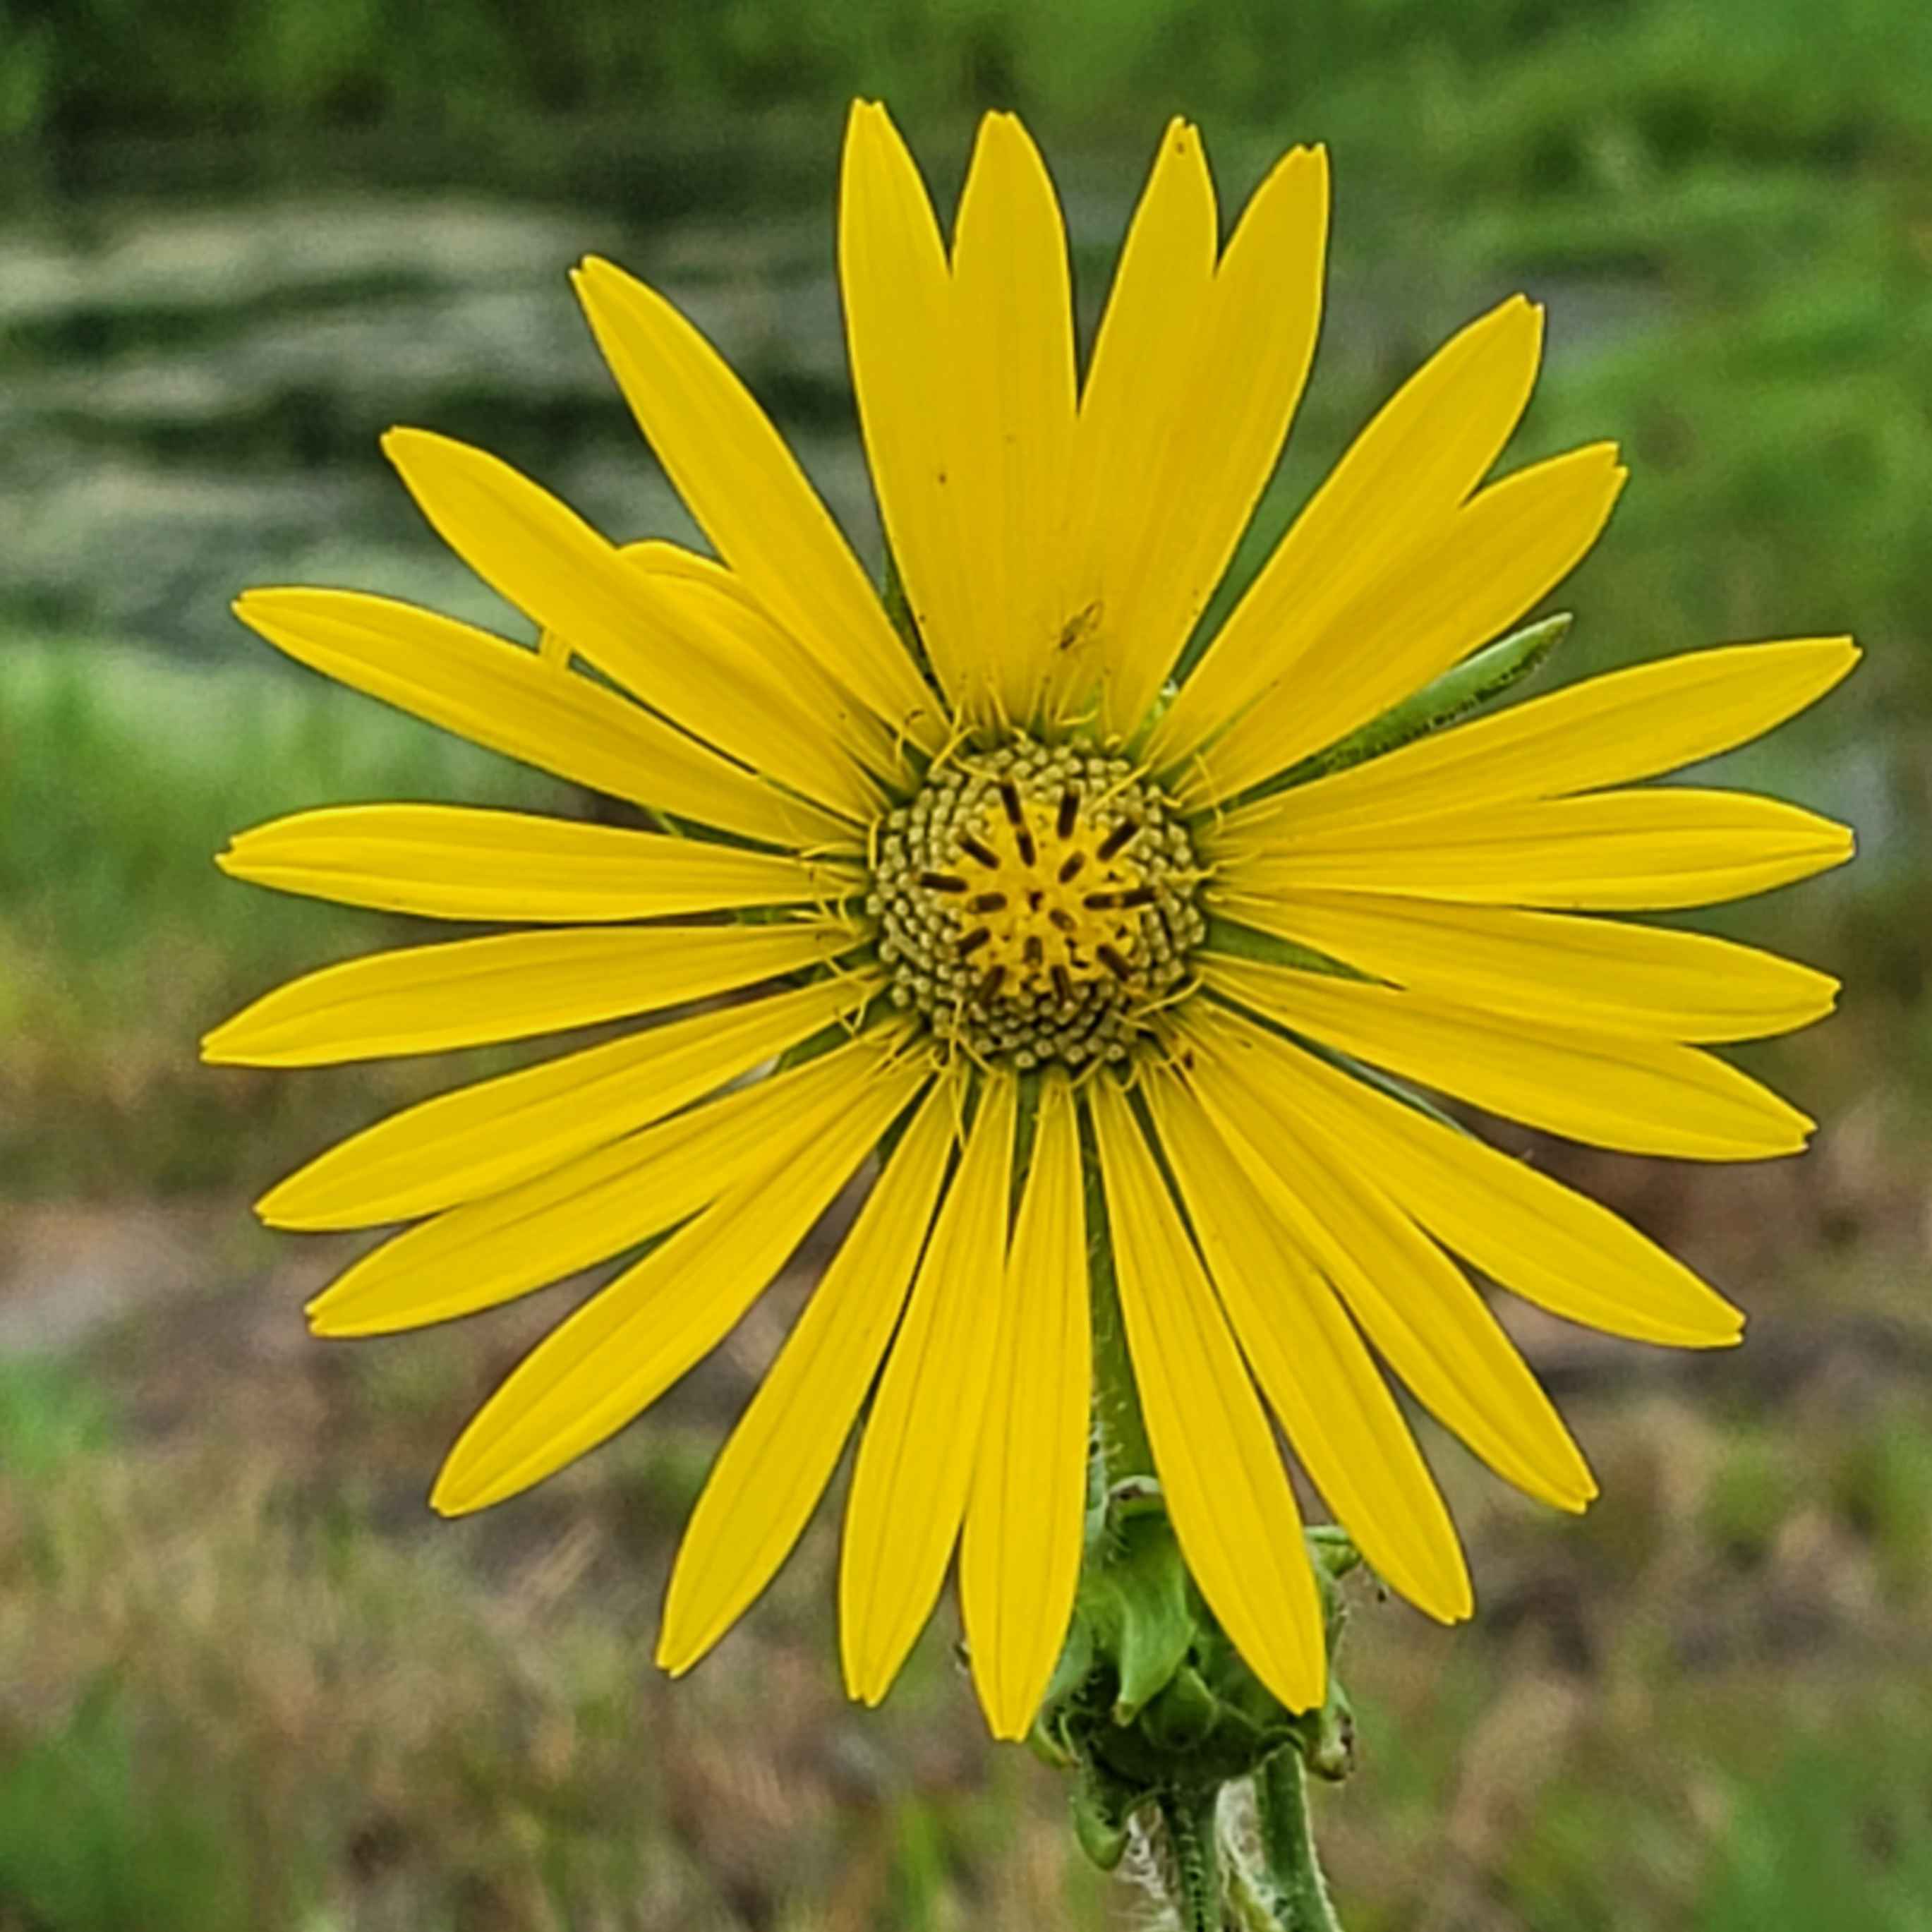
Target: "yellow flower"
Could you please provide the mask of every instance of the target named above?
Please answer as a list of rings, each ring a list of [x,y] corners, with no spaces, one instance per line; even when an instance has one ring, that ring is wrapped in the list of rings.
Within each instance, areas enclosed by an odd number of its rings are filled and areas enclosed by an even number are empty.
[[[1443,1121],[1385,1076],[1595,1145],[1681,1158],[1742,1160],[1797,1151],[1811,1124],[1706,1048],[1804,1025],[1833,1004],[1826,976],[1716,938],[1590,915],[1709,904],[1802,878],[1850,855],[1846,830],[1787,805],[1724,790],[1634,784],[1760,734],[1833,686],[1856,656],[1843,638],[1729,646],[1601,677],[1348,764],[1318,758],[1522,617],[1592,544],[1625,473],[1599,444],[1485,482],[1526,404],[1540,356],[1540,311],[1512,299],[1457,334],[1373,419],[1175,689],[1177,664],[1277,456],[1313,354],[1328,212],[1325,155],[1298,148],[1256,190],[1225,247],[1198,134],[1172,126],[1130,230],[1084,382],[1077,380],[1065,234],[1048,174],[1016,119],[983,123],[948,251],[915,166],[882,109],[860,106],[844,156],[838,259],[859,411],[885,529],[922,654],[914,656],[771,423],[702,337],[659,296],[600,260],[576,277],[598,343],[717,560],[655,542],[621,549],[494,458],[423,431],[394,431],[385,448],[434,528],[544,634],[536,652],[388,598],[313,589],[250,592],[239,614],[293,658],[484,745],[638,806],[652,830],[407,804],[311,811],[240,835],[220,862],[239,878],[351,904],[526,928],[352,961],[274,992],[209,1036],[211,1060],[290,1066],[459,1048],[682,1007],[682,1015],[409,1108],[304,1166],[260,1204],[271,1224],[306,1230],[412,1222],[356,1262],[310,1310],[322,1335],[393,1331],[488,1308],[608,1257],[646,1250],[527,1357],[460,1437],[433,1496],[452,1514],[514,1496],[620,1430],[722,1339],[876,1150],[878,1178],[699,1501],[668,1592],[659,1662],[689,1668],[753,1600],[796,1541],[871,1394],[845,1520],[838,1602],[845,1676],[856,1696],[882,1697],[934,1606],[955,1550],[972,1670],[994,1730],[1023,1732],[1061,1646],[1080,1565],[1090,1388],[1089,1244],[1108,1240],[1161,1487],[1190,1570],[1241,1654],[1289,1706],[1318,1701],[1324,1672],[1317,1596],[1268,1413],[1375,1568],[1436,1617],[1466,1616],[1471,1586],[1445,1508],[1369,1349],[1505,1479],[1564,1509],[1592,1496],[1590,1471],[1463,1266],[1558,1314],[1623,1336],[1689,1347],[1735,1341],[1741,1318],[1690,1271],[1601,1208]]]

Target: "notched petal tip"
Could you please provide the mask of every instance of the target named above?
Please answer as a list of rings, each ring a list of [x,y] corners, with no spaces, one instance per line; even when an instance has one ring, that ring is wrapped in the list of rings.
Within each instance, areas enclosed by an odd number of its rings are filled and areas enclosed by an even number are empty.
[[[449,1493],[442,1479],[440,1478],[428,1497],[428,1507],[436,1514],[446,1520],[453,1520],[472,1513],[477,1505],[458,1500]]]
[[[586,301],[598,286],[644,286],[635,277],[610,259],[594,252],[585,254],[568,272],[572,286]]]
[[[212,1066],[228,1066],[248,1064],[244,1053],[236,1050],[235,1044],[238,1016],[206,1031],[198,1042],[198,1054],[202,1064]]]
[[[1546,328],[1546,305],[1520,291],[1507,298],[1473,325],[1478,328],[1486,326],[1498,334],[1523,338],[1523,350],[1540,363]]]
[[[1601,1492],[1593,1478],[1587,1492],[1552,1496],[1550,1499],[1553,1506],[1566,1514],[1577,1516],[1585,1515]]]

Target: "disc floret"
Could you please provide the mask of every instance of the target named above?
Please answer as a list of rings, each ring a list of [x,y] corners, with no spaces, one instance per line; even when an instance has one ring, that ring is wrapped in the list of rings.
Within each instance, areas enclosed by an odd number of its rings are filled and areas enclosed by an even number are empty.
[[[935,766],[920,790],[884,820],[869,910],[880,922],[880,956],[891,970],[893,1002],[924,1013],[937,1033],[979,1058],[1025,1070],[1054,1060],[1073,1066],[1124,1060],[1148,1029],[1147,1016],[1186,982],[1187,955],[1205,932],[1195,896],[1202,877],[1188,834],[1168,798],[1124,759],[1017,735],[994,750],[964,752]]]

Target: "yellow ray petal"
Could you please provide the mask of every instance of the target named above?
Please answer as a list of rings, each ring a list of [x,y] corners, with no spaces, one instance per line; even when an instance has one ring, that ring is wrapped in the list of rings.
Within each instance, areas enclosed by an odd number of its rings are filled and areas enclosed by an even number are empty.
[[[684,1004],[830,961],[858,942],[855,928],[822,920],[785,923],[689,927],[592,928],[499,935],[378,953],[322,969],[266,994],[204,1038],[202,1057],[211,1064],[309,1066],[449,1050],[558,1031]]]
[[[1188,803],[1202,806],[1239,794],[1374,718],[1522,616],[1577,565],[1600,534],[1627,477],[1612,444],[1591,446],[1520,471],[1485,489],[1444,524],[1432,540],[1416,544],[1340,613],[1290,670],[1270,682],[1228,729],[1198,753],[1180,789]]]
[[[1339,1292],[1373,1346],[1428,1409],[1504,1479],[1556,1507],[1578,1511],[1597,1493],[1588,1466],[1526,1365],[1462,1272],[1367,1179],[1357,1150],[1310,1132],[1280,1107],[1228,1042],[1228,1022],[1195,1015],[1197,1002],[1184,1024],[1197,1050],[1196,1084],[1251,1180]]]
[[[1359,892],[1308,891],[1262,900],[1212,894],[1212,903],[1232,919],[1310,947],[1372,976],[1457,1003],[1574,1027],[1693,1042],[1732,1042],[1786,1032],[1812,1022],[1832,1010],[1839,982],[1828,975],[1768,952],[1708,935],[1608,920]]]
[[[718,665],[734,679],[754,677],[786,693],[868,770],[901,791],[915,788],[919,773],[906,755],[906,736],[890,728],[874,710],[852,694],[762,609],[736,574],[715,560],[662,539],[648,539],[620,547],[626,562],[652,577],[655,593],[674,612],[688,604],[700,614],[700,632],[718,654]]]
[[[1142,472],[1115,472],[1102,483],[1118,494],[1154,496],[1159,520],[1111,624],[1104,589],[1100,629],[1111,674],[1102,713],[1105,726],[1130,736],[1153,704],[1229,561],[1278,457],[1305,385],[1320,325],[1329,200],[1326,152],[1298,147],[1284,158],[1254,192],[1220,263],[1186,369],[1189,388],[1153,486]]]
[[[1177,496],[1160,478],[1171,447],[1203,464],[1210,460],[1191,435],[1187,411],[1199,374],[1196,352],[1213,284],[1219,238],[1215,193],[1197,130],[1179,118],[1170,122],[1123,246],[1079,403],[1070,482],[1062,622],[1049,687],[1049,708],[1061,716],[1082,712],[1113,656],[1143,630],[1180,628],[1180,619],[1154,614],[1186,600],[1171,574],[1183,520],[1174,514],[1177,501],[1192,507],[1192,492]]]
[[[1062,623],[1058,593],[1075,421],[1075,370],[1071,292],[1065,234],[1058,200],[1040,154],[1015,116],[994,112],[982,118],[957,214],[952,264],[956,415],[948,488],[955,496],[958,538],[970,562],[978,656],[992,668],[1005,716],[1028,719],[1040,700]]]
[[[832,904],[860,889],[862,875],[844,866],[698,840],[497,810],[442,806],[382,805],[325,808],[290,815],[237,835],[216,862],[230,875],[282,891],[382,910],[452,920],[561,923],[688,916],[757,906]]]
[[[257,1204],[257,1213],[272,1226],[306,1230],[364,1226],[411,1219],[506,1189],[674,1112],[797,1043],[860,1011],[882,982],[876,971],[837,977],[718,1012],[706,1012],[644,1030],[606,1044],[467,1086],[408,1108],[341,1142],[278,1185]]]
[[[1853,854],[1851,829],[1772,798],[1672,784],[1520,803],[1411,821],[1384,830],[1368,827],[1285,840],[1260,850],[1210,835],[1202,841],[1228,892],[1258,898],[1318,888],[1572,910],[1656,910],[1718,903],[1770,890],[1844,862]]]
[[[838,241],[839,273],[855,398],[884,529],[920,634],[939,681],[956,708],[970,697],[984,708],[985,678],[972,688],[981,645],[974,631],[973,566],[962,542],[949,452],[956,388],[950,275],[937,220],[916,164],[883,106],[856,101],[848,120],[842,173]]]
[[[1802,1150],[1814,1122],[1726,1062],[1692,1047],[1653,1039],[1603,1034],[1459,1006],[1428,995],[1241,961],[1214,958],[1202,962],[1203,983],[1274,1021],[1391,1072],[1489,1110],[1577,1141],[1630,1152],[1703,1160],[1753,1160]]]
[[[1821,697],[1850,672],[1860,654],[1850,638],[1834,638],[1736,645],[1690,652],[1604,675],[1420,740],[1388,754],[1229,812],[1223,829],[1231,843],[1260,844],[1282,837],[1314,836],[1575,793],[1648,777],[1727,751],[1767,731]]]
[[[392,599],[357,592],[297,588],[253,590],[234,603],[235,614],[277,648],[316,670],[490,748],[598,790],[748,836],[790,845],[824,838],[829,822],[616,694],[484,631]]]
[[[1150,736],[1146,755],[1160,768],[1183,762],[1271,682],[1292,676],[1338,614],[1448,518],[1497,459],[1526,407],[1541,353],[1542,310],[1516,296],[1463,329],[1434,356],[1366,428],[1286,536]]]
[[[1319,1598],[1303,1543],[1301,1520],[1265,1416],[1204,1270],[1119,1085],[1103,1076],[1088,1088],[1103,1178],[1110,1234],[1130,1354],[1162,1490],[1190,1574],[1234,1645],[1262,1681],[1292,1710],[1318,1706],[1324,1696],[1326,1662]]]
[[[1470,1583],[1456,1531],[1406,1420],[1333,1292],[1256,1192],[1223,1134],[1186,1084],[1171,1074],[1150,1077],[1142,1088],[1228,1320],[1259,1384],[1308,1472],[1374,1570],[1420,1608],[1445,1622],[1468,1616],[1473,1605]]]
[[[384,437],[382,447],[431,525],[484,581],[644,702],[747,766],[814,800],[828,836],[839,836],[839,818],[865,822],[875,814],[880,797],[854,758],[782,682],[784,634],[740,604],[638,568],[566,505],[488,452],[430,432],[398,428]]]
[[[1069,1082],[1052,1075],[1042,1084],[1036,1133],[1005,1273],[1002,1333],[962,1538],[959,1568],[960,1606],[976,1687],[994,1736],[1016,1741],[1025,1737],[1060,1652],[1072,1612],[1082,1552],[1091,1368],[1088,1304],[1088,1256],[1077,1118]]]
[[[1018,1084],[1010,1075],[988,1078],[958,1168],[940,1213],[872,1409],[855,1466],[842,1546],[839,1586],[841,1651],[847,1688],[852,1696],[872,1705],[883,1699],[934,1605],[965,1511],[998,1340]]]
[[[506,1499],[538,1483],[623,1428],[722,1340],[781,1268],[883,1133],[929,1076],[922,1058],[888,1062],[819,1103],[765,1170],[740,1182],[699,1217],[592,1298],[528,1354],[467,1426],[446,1460],[430,1498],[444,1514],[465,1514]]]
[[[931,751],[946,735],[939,707],[895,633],[860,566],[804,473],[763,410],[706,339],[660,296],[607,261],[591,258],[572,277],[600,347],[659,460],[708,539],[764,610],[892,728]]]
[[[943,1082],[929,1094],[712,1468],[684,1535],[668,1586],[656,1660],[675,1676],[698,1663],[764,1590],[792,1549],[829,1480],[898,1321],[930,1227],[953,1144],[957,1096]]]
[[[1336,1149],[1347,1149],[1400,1206],[1492,1279],[1566,1318],[1632,1339],[1680,1346],[1724,1346],[1739,1339],[1742,1316],[1681,1263],[1609,1210],[1513,1157],[1438,1122],[1274,1036],[1222,1021],[1214,1034],[1216,1052],[1268,1085],[1277,1104]]]
[[[751,1172],[766,1172],[830,1095],[848,1094],[876,1066],[881,1036],[868,1035],[792,1069],[767,1077],[572,1160],[521,1184],[452,1208],[401,1233],[359,1258],[307,1307],[313,1330],[328,1336],[364,1335],[419,1327],[491,1307],[623,1252],[706,1208]]]

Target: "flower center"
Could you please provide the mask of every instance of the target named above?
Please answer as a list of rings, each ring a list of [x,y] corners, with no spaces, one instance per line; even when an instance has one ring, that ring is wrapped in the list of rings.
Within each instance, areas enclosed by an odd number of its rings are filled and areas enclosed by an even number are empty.
[[[1186,956],[1205,930],[1194,898],[1200,875],[1187,833],[1162,793],[1135,778],[1130,763],[1017,737],[1002,748],[937,768],[914,797],[885,819],[869,910],[880,920],[880,956],[892,970],[893,1001],[925,1012],[935,1030],[984,1059],[1006,1060],[1023,1070],[1054,1059],[1072,1064],[1125,1058],[1150,1010],[1184,980]]]

